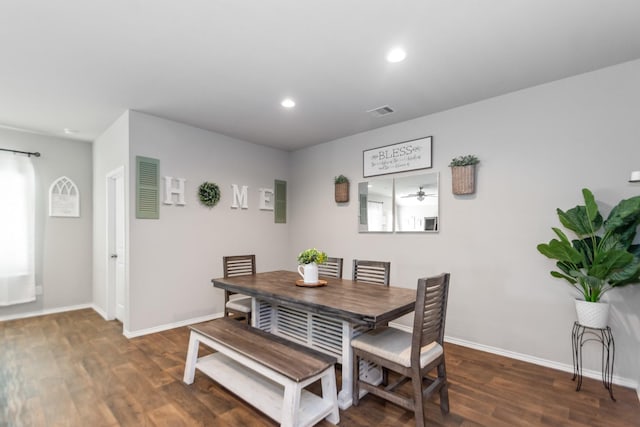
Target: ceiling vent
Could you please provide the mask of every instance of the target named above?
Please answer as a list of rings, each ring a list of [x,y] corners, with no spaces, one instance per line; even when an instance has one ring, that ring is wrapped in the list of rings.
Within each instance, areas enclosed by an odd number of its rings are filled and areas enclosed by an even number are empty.
[[[387,115],[393,113],[394,111],[390,106],[386,105],[379,107],[366,111],[369,113],[373,116],[375,117],[379,117]]]

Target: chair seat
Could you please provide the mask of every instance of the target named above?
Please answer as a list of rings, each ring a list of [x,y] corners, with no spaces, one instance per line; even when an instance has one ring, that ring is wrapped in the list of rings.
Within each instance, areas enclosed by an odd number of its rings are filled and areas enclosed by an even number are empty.
[[[407,368],[411,366],[411,348],[412,334],[392,327],[385,327],[369,331],[352,340],[353,347],[367,352],[399,364]],[[425,366],[443,354],[443,349],[441,345],[434,341],[422,347],[421,351],[420,362],[421,368]]]
[[[239,296],[234,298],[233,297],[226,304],[226,308],[240,312],[247,313],[251,313],[251,297],[247,296]]]

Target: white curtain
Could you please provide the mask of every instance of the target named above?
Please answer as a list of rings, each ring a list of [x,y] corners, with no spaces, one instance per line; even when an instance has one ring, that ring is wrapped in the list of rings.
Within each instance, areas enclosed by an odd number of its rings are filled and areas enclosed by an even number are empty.
[[[33,166],[30,158],[26,156],[0,152],[0,306],[4,306],[34,301],[35,297],[34,251],[35,193],[35,182]]]

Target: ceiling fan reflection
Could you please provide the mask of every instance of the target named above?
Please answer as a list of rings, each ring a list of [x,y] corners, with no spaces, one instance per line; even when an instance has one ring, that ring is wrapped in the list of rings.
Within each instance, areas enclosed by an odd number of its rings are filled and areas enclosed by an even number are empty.
[[[437,194],[433,193],[429,194],[424,192],[423,190],[423,186],[420,186],[418,192],[416,193],[406,195],[400,197],[403,198],[416,197],[418,201],[423,201],[426,197],[430,197],[437,196]]]

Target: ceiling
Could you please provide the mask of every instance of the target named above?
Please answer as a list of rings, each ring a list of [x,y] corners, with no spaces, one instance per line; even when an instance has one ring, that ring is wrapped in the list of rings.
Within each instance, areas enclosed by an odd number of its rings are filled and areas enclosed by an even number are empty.
[[[293,150],[459,106],[528,87],[640,58],[640,0],[460,0],[456,1],[434,0],[178,0],[1,0],[0,5],[0,124],[7,127],[92,141],[129,108],[263,145]],[[407,60],[396,64],[385,62],[386,51],[399,44],[407,50]],[[396,112],[377,118],[366,111],[388,104]],[[289,95],[298,103],[292,110],[280,107],[280,101]],[[65,136],[63,128],[77,131]]]

